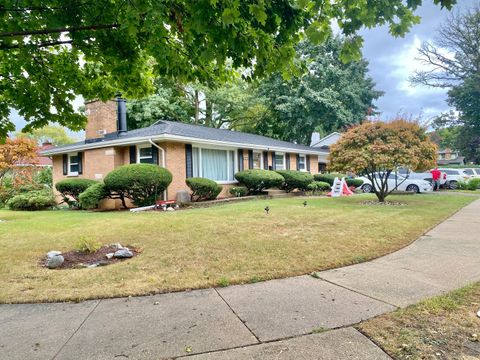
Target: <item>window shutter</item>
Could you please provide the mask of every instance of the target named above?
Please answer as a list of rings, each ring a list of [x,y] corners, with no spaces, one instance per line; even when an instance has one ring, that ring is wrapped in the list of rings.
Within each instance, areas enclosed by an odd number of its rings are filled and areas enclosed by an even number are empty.
[[[67,154],[63,154],[63,175],[67,175],[68,173],[68,156]]]
[[[186,165],[186,178],[190,178],[193,177],[193,166],[192,149],[192,145],[190,144],[185,144]]]
[[[272,170],[276,170],[276,165],[275,156],[275,152],[272,152]]]
[[[159,155],[158,148],[156,146],[152,145],[152,163],[158,165],[159,165]]]
[[[286,170],[290,170],[290,154],[288,153],[286,153],[285,157],[286,165],[285,163],[286,167]]]
[[[310,155],[306,155],[306,169],[309,173],[310,171]]]
[[[264,150],[263,155],[264,169],[267,170],[268,170],[268,153],[269,152],[265,151]]]
[[[296,170],[299,171],[300,169],[299,162],[300,164],[300,156],[298,153],[296,156]]]
[[[243,149],[238,149],[238,169],[239,171],[243,171],[244,169],[243,152]]]
[[[84,153],[82,152],[78,152],[77,157],[78,155],[78,175],[83,174],[83,161]]]
[[[130,164],[133,164],[137,162],[136,159],[136,147],[137,146],[134,145],[130,146],[129,150],[130,154]]]
[[[254,165],[253,164],[253,150],[248,150],[248,163],[249,169],[253,169]]]

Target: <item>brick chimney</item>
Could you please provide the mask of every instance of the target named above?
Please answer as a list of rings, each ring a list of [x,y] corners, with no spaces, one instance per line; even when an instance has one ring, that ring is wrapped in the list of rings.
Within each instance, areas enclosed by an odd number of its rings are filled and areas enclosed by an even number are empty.
[[[98,100],[92,100],[85,102],[85,106],[87,118],[87,124],[85,130],[85,139],[103,138],[105,134],[115,132],[117,131],[117,100],[109,100],[105,102]]]

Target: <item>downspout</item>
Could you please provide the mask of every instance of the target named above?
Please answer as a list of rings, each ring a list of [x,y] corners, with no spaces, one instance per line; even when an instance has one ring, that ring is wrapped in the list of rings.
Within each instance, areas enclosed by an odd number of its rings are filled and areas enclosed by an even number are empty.
[[[164,169],[166,164],[165,157],[165,150],[157,144],[154,142],[153,142],[152,138],[149,138],[149,143],[153,146],[154,146],[160,150],[161,150],[162,154],[162,167],[164,167]],[[164,195],[163,193],[164,200],[167,200],[167,190],[164,190]]]

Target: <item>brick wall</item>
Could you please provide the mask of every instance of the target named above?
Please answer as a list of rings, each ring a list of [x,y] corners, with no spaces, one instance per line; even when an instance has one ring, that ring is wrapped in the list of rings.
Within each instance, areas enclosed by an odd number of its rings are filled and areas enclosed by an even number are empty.
[[[109,133],[117,131],[117,102],[114,100],[109,100],[106,102],[102,102],[97,100],[93,100],[85,103],[86,112],[88,121],[85,130],[85,135],[86,139],[99,138],[103,137],[103,132]]]

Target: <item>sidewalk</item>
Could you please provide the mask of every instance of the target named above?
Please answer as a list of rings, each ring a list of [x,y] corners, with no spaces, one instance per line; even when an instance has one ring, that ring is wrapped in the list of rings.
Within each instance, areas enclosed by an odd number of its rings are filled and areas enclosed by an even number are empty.
[[[77,304],[64,303],[48,304],[0,305],[0,359],[165,359],[183,357],[195,359],[390,359],[387,355],[363,335],[350,326],[361,321],[414,303],[424,298],[444,293],[480,279],[480,199],[466,207],[407,247],[397,252],[370,262],[318,273],[318,278],[303,276],[244,285],[150,296],[89,301]]]

